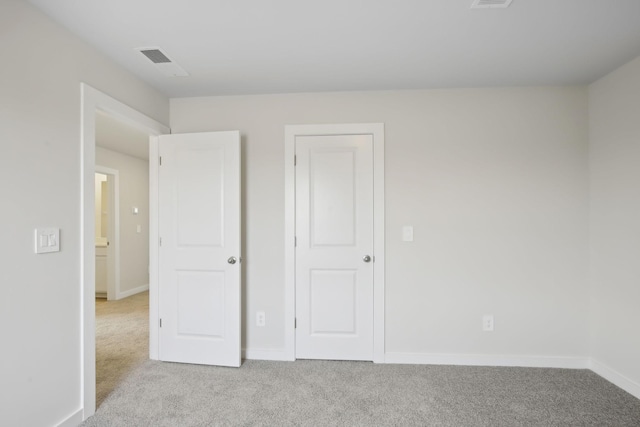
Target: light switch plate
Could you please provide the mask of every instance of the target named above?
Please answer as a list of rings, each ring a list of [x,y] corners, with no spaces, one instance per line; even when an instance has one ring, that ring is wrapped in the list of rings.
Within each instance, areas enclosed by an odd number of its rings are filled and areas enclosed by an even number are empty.
[[[36,228],[35,231],[35,253],[37,254],[55,252],[60,252],[60,228]]]
[[[403,226],[402,233],[402,240],[408,242],[410,242],[414,240],[413,231],[413,226]]]

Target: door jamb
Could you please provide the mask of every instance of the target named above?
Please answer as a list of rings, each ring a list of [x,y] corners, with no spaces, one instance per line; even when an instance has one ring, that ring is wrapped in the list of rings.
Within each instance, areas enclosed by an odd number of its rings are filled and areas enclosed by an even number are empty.
[[[285,360],[295,360],[295,170],[294,166],[295,142],[297,136],[343,135],[357,135],[368,134],[373,136],[374,176],[374,314],[373,363],[385,363],[385,324],[384,320],[385,306],[385,252],[384,187],[384,123],[366,123],[362,124],[293,125],[285,125],[285,313]]]
[[[115,300],[119,299],[120,289],[120,250],[119,233],[120,229],[119,192],[119,170],[106,167],[96,164],[94,172],[103,174],[108,176],[109,196],[109,233],[110,237],[108,246],[108,256],[114,258],[108,261],[108,271],[107,300]]]
[[[157,180],[158,164],[157,135],[171,133],[169,128],[134,109],[85,83],[81,83],[81,145],[81,162],[80,192],[81,202],[80,246],[81,342],[80,354],[81,366],[80,372],[83,421],[93,415],[96,408],[95,332],[95,191],[95,116],[97,111],[102,111],[130,125],[147,132],[150,136],[149,158],[150,200],[150,292],[149,300],[150,314],[150,359],[157,359],[158,325],[156,321],[158,317],[157,298],[158,237],[157,220]]]

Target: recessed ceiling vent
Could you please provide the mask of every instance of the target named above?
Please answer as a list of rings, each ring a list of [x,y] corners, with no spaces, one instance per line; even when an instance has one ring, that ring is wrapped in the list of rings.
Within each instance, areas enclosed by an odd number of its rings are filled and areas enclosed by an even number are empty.
[[[144,48],[137,48],[136,50],[143,54],[147,58],[164,74],[169,77],[184,77],[189,75],[185,70],[172,60],[166,54],[156,47],[146,47]]]
[[[143,50],[139,51],[155,64],[172,62],[161,50],[157,49],[147,49]]]
[[[474,0],[471,6],[472,9],[497,8],[507,8],[511,4],[512,0]]]

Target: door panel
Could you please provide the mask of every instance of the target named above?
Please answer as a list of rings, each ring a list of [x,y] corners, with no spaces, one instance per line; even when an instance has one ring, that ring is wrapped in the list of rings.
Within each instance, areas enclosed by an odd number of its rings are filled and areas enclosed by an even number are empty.
[[[309,158],[309,201],[311,208],[309,220],[311,224],[311,247],[324,246],[353,246],[355,242],[355,200],[354,196],[356,180],[354,162],[356,155],[355,148],[348,148],[337,151],[315,150]]]
[[[357,290],[357,270],[311,270],[310,287],[310,334],[315,337],[324,334],[345,334],[356,335],[356,326],[357,308],[356,304]]]
[[[179,271],[177,275],[177,335],[182,336],[197,335],[223,339],[224,335],[225,297],[224,275],[217,272]]]
[[[224,186],[223,176],[224,168],[224,149],[220,147],[208,149],[177,150],[176,155],[177,187],[176,191],[177,201],[178,246],[182,247],[195,246],[221,247],[224,233],[223,212],[224,202],[223,198]]]
[[[297,136],[295,145],[297,162],[296,171],[296,358],[348,360],[373,360],[373,262],[363,262],[364,255],[373,256],[373,137],[369,135],[331,135],[327,136]]]
[[[159,173],[160,280],[159,300],[161,321],[160,336],[160,360],[177,362],[231,366],[240,366],[240,264],[227,262],[230,257],[240,258],[240,141],[238,132],[214,132],[210,133],[165,135],[160,137],[159,148],[161,159]]]

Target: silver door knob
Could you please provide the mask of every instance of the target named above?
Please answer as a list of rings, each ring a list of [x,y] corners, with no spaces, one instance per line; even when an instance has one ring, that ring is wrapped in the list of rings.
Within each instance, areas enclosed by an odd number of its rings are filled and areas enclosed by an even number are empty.
[[[371,261],[372,258],[370,257],[372,256],[366,255],[363,257],[363,261],[367,263]]]
[[[232,256],[233,257],[228,258],[227,262],[230,264],[235,264],[237,260],[236,259],[236,258]]]

